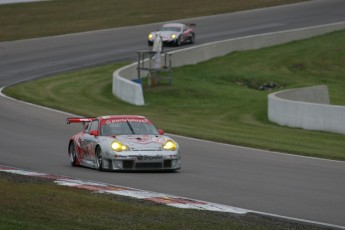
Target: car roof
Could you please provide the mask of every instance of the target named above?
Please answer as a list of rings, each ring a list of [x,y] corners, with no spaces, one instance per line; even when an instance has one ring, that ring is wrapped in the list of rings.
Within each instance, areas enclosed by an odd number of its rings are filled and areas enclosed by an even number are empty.
[[[181,27],[186,26],[184,24],[180,23],[166,23],[168,24],[164,24],[163,27]]]

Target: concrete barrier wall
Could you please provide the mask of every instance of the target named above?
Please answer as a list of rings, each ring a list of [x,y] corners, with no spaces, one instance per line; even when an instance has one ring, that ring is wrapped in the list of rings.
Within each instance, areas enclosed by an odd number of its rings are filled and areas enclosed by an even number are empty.
[[[345,29],[345,22],[337,23],[318,26],[292,30],[279,32],[269,33],[258,35],[232,39],[195,46],[179,50],[172,52],[172,65],[176,67],[184,65],[194,64],[211,59],[212,58],[222,56],[230,53],[234,51],[257,49],[285,43],[296,40],[304,39],[338,30]],[[145,105],[143,91],[141,85],[133,82],[132,80],[137,78],[137,67],[136,63],[134,63],[125,67],[115,71],[113,74],[113,94],[120,99],[131,104],[138,105]]]
[[[316,86],[303,88],[291,89],[278,92],[274,93],[275,96],[281,98],[288,100],[298,101],[305,102],[323,104],[330,104],[328,88],[325,84],[320,86]]]
[[[117,70],[113,73],[113,82],[112,89],[113,95],[117,96],[120,99],[131,104],[136,105],[144,105],[144,100],[142,86],[141,84],[134,82],[130,79],[136,79],[137,71],[136,72],[137,63],[133,63],[133,64],[123,67]],[[126,78],[122,76],[127,76],[127,78]]]
[[[310,87],[288,90],[273,93],[268,96],[268,114],[269,120],[283,126],[286,126],[310,130],[327,131],[341,134],[345,134],[345,106],[335,106],[329,104],[329,95],[327,86],[317,86],[313,87]]]

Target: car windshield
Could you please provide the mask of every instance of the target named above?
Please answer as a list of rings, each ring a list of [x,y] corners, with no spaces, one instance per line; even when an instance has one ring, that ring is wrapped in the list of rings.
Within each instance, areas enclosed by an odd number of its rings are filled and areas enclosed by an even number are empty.
[[[129,121],[125,122],[120,122],[116,123],[104,124],[101,128],[101,135],[104,136],[128,135],[159,135],[158,131],[157,130],[152,124],[143,122],[132,122]]]
[[[180,27],[161,27],[160,31],[172,31],[179,32],[181,30]]]

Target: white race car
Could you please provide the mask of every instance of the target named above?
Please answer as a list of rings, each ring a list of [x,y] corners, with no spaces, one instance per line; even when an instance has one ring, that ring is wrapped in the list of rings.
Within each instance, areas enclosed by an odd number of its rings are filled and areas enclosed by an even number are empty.
[[[114,115],[110,116],[103,116],[95,118],[67,118],[67,123],[84,123],[84,129],[70,138],[68,145],[68,152],[72,166],[78,166],[80,165],[93,168],[100,170],[163,170],[174,171],[181,168],[181,158],[179,146],[174,140],[164,134],[163,130],[155,128],[153,124],[146,118],[141,116],[127,115]]]
[[[152,32],[148,35],[148,46],[152,46],[156,36],[161,36],[164,45],[171,45],[180,46],[180,45],[188,43],[193,44],[195,41],[195,34],[194,29],[193,29],[188,26],[196,26],[193,24],[188,25],[180,23],[167,23],[169,24],[164,24],[158,31]]]

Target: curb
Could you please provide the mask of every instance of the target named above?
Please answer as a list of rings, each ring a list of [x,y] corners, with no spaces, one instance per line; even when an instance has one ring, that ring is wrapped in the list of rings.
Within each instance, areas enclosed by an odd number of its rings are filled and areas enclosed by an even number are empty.
[[[182,197],[176,196],[160,193],[142,190],[121,186],[89,181],[77,179],[72,178],[58,175],[43,173],[21,169],[10,167],[0,165],[0,172],[5,172],[24,176],[28,176],[40,178],[48,179],[52,181],[56,184],[61,186],[65,186],[77,188],[90,191],[96,193],[115,195],[123,196],[150,201],[160,204],[162,204],[178,208],[189,209],[193,209],[211,211],[224,212],[236,214],[246,214],[250,211],[247,210],[230,206],[213,203]]]

